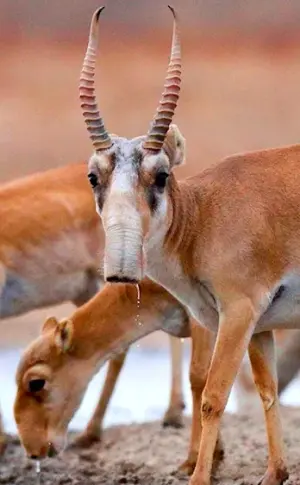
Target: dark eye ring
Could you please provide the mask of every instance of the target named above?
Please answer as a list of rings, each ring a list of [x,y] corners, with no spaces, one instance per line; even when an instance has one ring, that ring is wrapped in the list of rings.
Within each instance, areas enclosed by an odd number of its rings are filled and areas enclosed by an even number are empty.
[[[33,393],[39,392],[40,391],[44,388],[46,381],[43,379],[33,379],[29,381],[29,391]]]
[[[96,175],[97,174],[91,173],[89,173],[88,176],[89,181],[93,189],[94,188],[98,185],[98,179]]]
[[[159,188],[163,188],[166,186],[167,180],[169,176],[169,173],[165,172],[159,172],[156,174],[155,181],[155,186],[157,186]]]

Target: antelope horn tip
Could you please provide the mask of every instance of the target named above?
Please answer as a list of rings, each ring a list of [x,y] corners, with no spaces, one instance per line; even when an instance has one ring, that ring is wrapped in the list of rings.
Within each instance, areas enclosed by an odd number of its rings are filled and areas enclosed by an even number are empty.
[[[168,7],[171,11],[173,15],[173,16],[176,20],[177,16],[176,12],[173,6],[169,5],[168,6]]]
[[[98,22],[101,12],[105,9],[105,6],[100,6],[102,7],[99,7],[96,11],[94,15],[95,15],[95,20]]]

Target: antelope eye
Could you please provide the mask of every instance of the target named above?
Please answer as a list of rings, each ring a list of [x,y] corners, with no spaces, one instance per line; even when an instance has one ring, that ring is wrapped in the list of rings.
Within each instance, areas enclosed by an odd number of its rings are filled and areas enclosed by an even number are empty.
[[[169,177],[169,173],[165,172],[159,172],[156,174],[155,181],[155,186],[157,186],[159,188],[163,188],[166,186],[167,178]]]
[[[94,188],[98,185],[98,180],[97,176],[93,173],[89,173],[88,176],[89,181],[93,189]]]
[[[30,380],[29,385],[29,391],[33,393],[39,392],[40,391],[44,388],[45,384],[46,381],[43,379],[32,379],[34,380]]]

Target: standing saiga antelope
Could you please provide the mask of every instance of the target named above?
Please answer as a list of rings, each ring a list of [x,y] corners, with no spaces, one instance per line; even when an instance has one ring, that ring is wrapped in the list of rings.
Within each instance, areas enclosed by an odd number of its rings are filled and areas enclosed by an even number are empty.
[[[99,268],[104,249],[104,235],[100,220],[96,213],[93,197],[86,176],[86,164],[78,163],[31,176],[5,184],[0,189],[0,318],[15,316],[34,309],[70,301],[79,306],[86,302],[97,292],[98,288],[103,282],[103,276]],[[102,394],[94,414],[90,420],[85,431],[77,438],[76,445],[87,445],[100,438],[102,423],[107,406],[126,355],[125,352],[110,360],[108,371]],[[169,407],[164,418],[164,425],[181,426],[183,401],[181,378],[181,341],[171,337],[172,373],[172,387]],[[3,451],[6,441],[0,417],[0,452]]]
[[[267,471],[261,481],[262,485],[277,485],[289,478],[284,455],[278,400],[273,330],[283,328],[300,328],[300,145],[266,150],[230,157],[214,167],[184,181],[177,182],[172,170],[184,161],[184,140],[178,128],[171,123],[179,96],[181,76],[181,61],[180,40],[175,11],[171,56],[163,94],[155,117],[146,136],[130,139],[109,136],[97,106],[95,95],[94,80],[99,15],[103,8],[96,11],[92,20],[89,42],[80,80],[80,94],[83,113],[95,151],[89,162],[89,179],[93,188],[96,204],[105,232],[104,276],[106,281],[138,283],[146,275],[164,287],[184,305],[199,322],[217,334],[216,342],[201,405],[202,431],[197,463],[190,484],[195,485],[206,485],[210,483],[212,461],[222,415],[234,380],[244,356],[248,348],[255,381],[263,403],[268,437],[269,455]]]

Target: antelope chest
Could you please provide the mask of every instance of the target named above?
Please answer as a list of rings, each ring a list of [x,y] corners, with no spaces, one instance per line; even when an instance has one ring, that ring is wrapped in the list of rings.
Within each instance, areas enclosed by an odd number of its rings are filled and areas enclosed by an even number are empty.
[[[147,255],[147,275],[153,280],[162,286],[167,290],[181,303],[187,308],[192,316],[202,325],[215,333],[218,329],[219,316],[216,304],[206,287],[201,281],[190,278],[183,273],[180,263],[176,260],[166,256],[161,257],[157,248],[152,249],[148,248]]]

